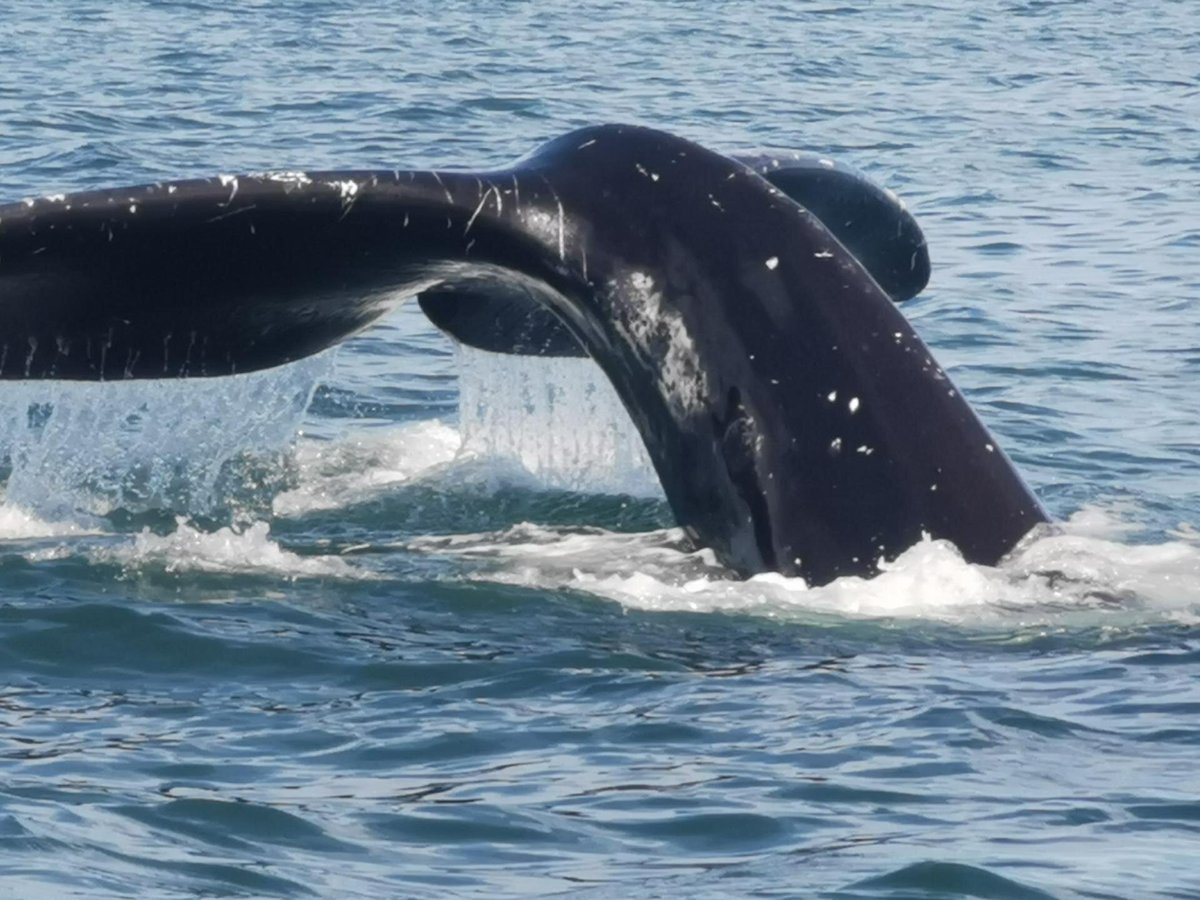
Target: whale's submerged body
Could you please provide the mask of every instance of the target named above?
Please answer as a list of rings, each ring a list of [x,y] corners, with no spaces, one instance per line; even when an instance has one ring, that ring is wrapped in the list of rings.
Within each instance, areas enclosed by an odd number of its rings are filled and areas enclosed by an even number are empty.
[[[418,294],[429,318],[456,338],[486,349],[532,354],[591,355],[612,382],[642,437],[679,524],[739,573],[777,571],[820,583],[846,574],[867,574],[926,535],[951,540],[972,562],[995,564],[1046,513],[894,304],[922,290],[930,271],[921,232],[892,196],[825,162],[775,157],[729,158],[668,134],[638,127],[602,126],[567,134],[503,171],[270,173],[48,197],[0,207],[0,379],[103,379],[223,376],[276,366],[318,352],[369,326],[403,296]]]

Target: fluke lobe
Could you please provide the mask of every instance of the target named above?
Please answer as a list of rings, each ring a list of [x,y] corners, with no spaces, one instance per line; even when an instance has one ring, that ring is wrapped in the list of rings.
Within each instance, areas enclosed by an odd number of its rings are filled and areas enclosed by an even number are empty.
[[[950,540],[973,562],[994,564],[1046,513],[878,282],[819,218],[747,165],[671,135],[641,127],[601,126],[569,133],[505,170],[484,173],[393,171],[273,173],[55,196],[0,207],[0,379],[90,379],[216,377],[275,366],[312,354],[361,331],[404,296],[423,292],[522,300],[548,310],[609,377],[639,430],[679,524],[743,575],[774,570],[820,584],[846,574],[867,574],[926,535]]]

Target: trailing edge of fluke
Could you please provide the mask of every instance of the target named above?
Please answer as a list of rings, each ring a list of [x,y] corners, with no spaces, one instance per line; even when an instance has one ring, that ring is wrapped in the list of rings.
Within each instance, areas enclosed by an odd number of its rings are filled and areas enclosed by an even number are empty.
[[[679,524],[742,575],[774,570],[816,583],[870,572],[926,535],[953,541],[969,561],[993,565],[1046,514],[893,302],[919,293],[929,274],[921,230],[895,199],[863,179],[820,161],[774,156],[735,160],[659,130],[601,125],[561,136],[507,169],[489,172],[373,171],[270,173],[60,195],[0,207],[0,379],[101,380],[224,376],[276,366],[318,352],[366,328],[403,297],[418,294],[434,322],[465,342],[509,352],[591,355],[614,385],[644,441]]]

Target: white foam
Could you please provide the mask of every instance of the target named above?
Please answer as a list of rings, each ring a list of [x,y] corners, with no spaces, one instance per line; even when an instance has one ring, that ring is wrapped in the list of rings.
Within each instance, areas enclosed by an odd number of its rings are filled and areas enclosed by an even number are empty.
[[[15,541],[38,538],[63,537],[100,534],[101,530],[77,520],[51,521],[44,519],[17,505],[0,501],[0,541]]]
[[[500,532],[420,537],[406,543],[404,548],[415,552],[439,554],[501,564],[488,566],[478,574],[482,578],[539,587],[571,586],[573,582],[590,580],[597,571],[613,577],[645,576],[667,585],[708,574],[715,578],[729,577],[708,549],[692,550],[679,528],[638,533],[618,533],[591,527],[551,527],[521,522]]]
[[[1072,585],[1089,585],[1119,601],[1187,614],[1200,609],[1200,543],[1184,529],[1178,535],[1181,539],[1157,543],[1135,544],[1113,539],[1104,535],[1131,531],[1134,527],[1113,518],[1111,510],[1089,509],[1077,514],[1062,527],[1023,543],[1004,565],[1004,570],[1019,577],[1035,578],[1040,576],[1056,594],[1072,594]]]
[[[1180,541],[1138,546],[1095,536],[1097,531],[1125,530],[1105,513],[1087,509],[1060,529],[1033,536],[997,568],[969,564],[949,542],[924,540],[884,566],[875,578],[844,577],[822,587],[810,587],[801,579],[766,573],[742,582],[731,578],[706,551],[692,552],[678,530],[623,535],[596,529],[554,529],[524,524],[496,533],[420,539],[406,545],[413,551],[466,557],[480,563],[469,577],[550,589],[578,589],[611,599],[629,608],[660,611],[737,612],[789,619],[822,616],[930,620],[961,624],[1035,625],[1101,617],[1101,621],[1144,616],[1185,620],[1200,615],[1200,544]]]
[[[303,556],[283,549],[270,536],[268,523],[256,523],[240,531],[227,527],[211,533],[195,529],[180,519],[174,532],[164,536],[143,531],[130,542],[95,549],[90,554],[93,561],[115,563],[129,569],[161,568],[169,573],[196,572],[224,574],[271,574],[294,580],[302,578],[357,579],[364,574],[343,559],[335,556]]]

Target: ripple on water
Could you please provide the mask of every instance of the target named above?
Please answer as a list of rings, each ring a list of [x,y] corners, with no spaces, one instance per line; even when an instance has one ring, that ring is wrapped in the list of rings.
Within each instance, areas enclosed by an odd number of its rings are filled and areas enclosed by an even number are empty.
[[[914,891],[919,896],[957,896],[998,900],[1055,900],[1053,895],[981,867],[946,861],[925,861],[912,864],[884,875],[859,882],[836,896],[848,898],[863,897],[890,897],[903,896],[900,892]]]

